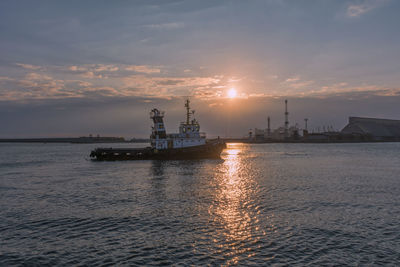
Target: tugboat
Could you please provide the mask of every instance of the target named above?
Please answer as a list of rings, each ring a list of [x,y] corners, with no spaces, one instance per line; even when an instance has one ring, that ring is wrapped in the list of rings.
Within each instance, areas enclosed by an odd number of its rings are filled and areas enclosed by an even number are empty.
[[[185,105],[186,111],[186,121],[181,123],[179,127],[179,133],[167,134],[165,128],[163,120],[165,113],[155,108],[150,113],[150,117],[153,121],[152,132],[150,138],[151,147],[141,148],[97,148],[91,152],[90,156],[92,159],[101,161],[106,160],[112,161],[117,160],[170,160],[193,159],[219,159],[222,151],[226,146],[225,142],[219,139],[210,140],[206,140],[206,134],[200,132],[200,126],[198,122],[195,118],[191,119],[195,111],[190,109],[190,102],[187,98]]]

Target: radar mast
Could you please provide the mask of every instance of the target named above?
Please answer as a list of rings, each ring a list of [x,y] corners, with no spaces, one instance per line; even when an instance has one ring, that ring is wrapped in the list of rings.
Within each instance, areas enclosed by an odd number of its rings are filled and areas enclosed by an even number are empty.
[[[189,124],[190,122],[190,103],[189,99],[187,99],[185,104],[186,110],[187,108],[186,120],[186,124]]]

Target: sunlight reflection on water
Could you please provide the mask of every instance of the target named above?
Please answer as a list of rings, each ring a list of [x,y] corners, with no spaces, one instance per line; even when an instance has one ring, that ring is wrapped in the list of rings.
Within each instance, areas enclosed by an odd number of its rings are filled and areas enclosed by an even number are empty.
[[[223,155],[224,160],[223,164],[219,165],[215,173],[213,181],[214,185],[214,199],[212,204],[209,208],[210,219],[215,221],[218,225],[214,241],[219,249],[216,253],[222,254],[231,259],[226,262],[226,265],[237,264],[242,257],[252,257],[259,246],[255,245],[265,233],[260,226],[259,217],[259,206],[257,202],[257,194],[259,190],[259,186],[253,177],[256,171],[250,163],[246,161],[246,157],[243,156],[248,148],[243,144],[229,144]]]

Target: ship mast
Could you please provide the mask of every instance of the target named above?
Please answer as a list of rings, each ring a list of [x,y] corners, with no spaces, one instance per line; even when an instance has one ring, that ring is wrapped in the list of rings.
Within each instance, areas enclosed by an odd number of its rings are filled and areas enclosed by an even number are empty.
[[[186,110],[187,108],[186,120],[186,124],[189,124],[190,120],[190,104],[189,106],[190,102],[189,99],[187,99],[185,104]]]

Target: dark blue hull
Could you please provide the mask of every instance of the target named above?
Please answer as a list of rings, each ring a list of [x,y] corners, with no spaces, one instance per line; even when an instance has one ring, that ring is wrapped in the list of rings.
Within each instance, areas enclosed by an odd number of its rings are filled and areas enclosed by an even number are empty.
[[[174,160],[197,159],[220,159],[220,155],[224,148],[226,148],[226,144],[223,142],[214,142],[210,143],[207,143],[204,145],[182,148],[169,149],[161,150],[157,150],[149,147],[145,148],[115,148],[117,149],[109,148],[97,148],[91,152],[90,157],[95,160],[104,161],[127,160]]]

